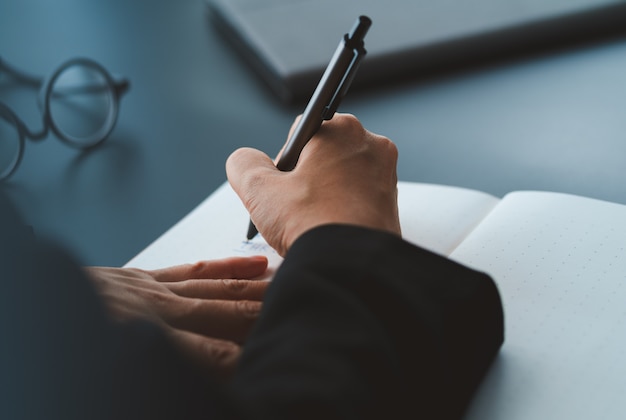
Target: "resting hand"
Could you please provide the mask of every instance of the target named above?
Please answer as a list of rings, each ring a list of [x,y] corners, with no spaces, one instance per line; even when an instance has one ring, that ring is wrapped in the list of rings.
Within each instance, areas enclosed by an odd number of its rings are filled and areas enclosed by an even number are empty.
[[[86,269],[98,292],[103,296],[105,304],[114,319],[121,322],[136,319],[147,319],[160,325],[186,353],[205,366],[227,377],[235,367],[240,351],[240,346],[245,340],[252,325],[257,318],[268,282],[257,280],[238,280],[258,277],[264,273],[267,267],[267,259],[263,257],[232,258],[171,267],[157,270],[143,270],[128,268],[90,267]]]
[[[300,235],[314,227],[325,224],[337,223],[358,225],[400,234],[397,204],[397,177],[396,173],[397,149],[389,139],[366,131],[354,116],[337,113],[332,120],[324,122],[317,134],[306,145],[294,170],[290,172],[280,172],[269,157],[258,150],[246,148],[235,151],[227,161],[226,168],[229,181],[242,200],[258,230],[270,245],[283,255]]]

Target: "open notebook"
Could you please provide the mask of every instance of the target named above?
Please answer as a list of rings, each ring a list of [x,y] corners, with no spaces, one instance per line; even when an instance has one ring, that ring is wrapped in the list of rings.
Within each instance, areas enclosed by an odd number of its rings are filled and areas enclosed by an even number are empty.
[[[232,43],[282,99],[289,101],[310,96],[341,38],[350,28],[359,15],[367,15],[374,21],[365,43],[368,54],[361,66],[355,80],[355,85],[396,79],[400,75],[413,75],[451,65],[509,54],[523,48],[534,48],[573,42],[612,30],[626,29],[626,0],[205,0],[210,9],[213,22],[226,33]]]
[[[439,185],[399,182],[400,219],[405,239],[433,251],[490,274],[496,282],[503,298],[506,330],[503,348],[478,392],[467,414],[467,419],[486,420],[549,419],[578,420],[623,418],[626,412],[626,366],[623,359],[626,348],[626,206],[572,195],[542,192],[513,192],[500,199],[478,191]],[[126,265],[150,268],[234,255],[267,254],[275,269],[282,259],[258,237],[249,243],[245,241],[248,214],[231,188],[226,183],[188,215]]]

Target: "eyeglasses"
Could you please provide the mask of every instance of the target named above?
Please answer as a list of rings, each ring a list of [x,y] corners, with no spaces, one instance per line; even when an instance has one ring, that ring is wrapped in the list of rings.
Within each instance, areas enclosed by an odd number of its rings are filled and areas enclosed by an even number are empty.
[[[114,128],[118,115],[120,98],[129,88],[128,79],[114,80],[104,67],[92,60],[84,58],[76,58],[63,63],[45,81],[41,78],[27,74],[10,66],[0,56],[0,72],[4,72],[17,82],[40,88],[39,105],[43,115],[43,128],[39,132],[31,131],[12,109],[0,101],[0,182],[10,177],[20,164],[24,150],[26,138],[35,141],[44,140],[50,131],[58,138],[68,145],[77,148],[85,149],[98,145],[106,139]]]

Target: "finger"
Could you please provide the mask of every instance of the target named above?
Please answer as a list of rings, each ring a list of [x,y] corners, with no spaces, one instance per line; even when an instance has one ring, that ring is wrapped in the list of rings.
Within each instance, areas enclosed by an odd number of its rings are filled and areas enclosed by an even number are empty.
[[[292,136],[294,133],[296,128],[302,117],[302,113],[295,118],[295,119],[290,128],[286,141],[282,147],[274,160],[274,163],[277,163],[282,155],[287,144],[289,140]]]
[[[226,171],[229,182],[248,210],[250,210],[251,200],[252,193],[264,185],[271,182],[272,175],[280,172],[275,166],[273,161],[265,154],[258,150],[249,148],[240,148],[231,154],[226,162]]]
[[[214,300],[188,299],[188,301],[177,314],[168,314],[168,319],[165,320],[170,326],[210,337],[233,341],[237,343],[243,343],[247,337],[254,323],[258,319],[262,306],[261,302],[245,300]]]
[[[229,300],[252,300],[261,301],[269,283],[268,281],[254,280],[224,279],[218,280],[189,280],[178,282],[164,283],[168,289],[180,296],[198,299]]]
[[[170,336],[178,347],[190,358],[200,365],[215,373],[220,377],[224,379],[231,377],[234,371],[241,352],[241,347],[232,341],[222,340],[210,337],[207,337],[182,330],[178,330],[170,327],[168,330]]]
[[[192,264],[187,264],[148,271],[158,282],[176,282],[193,279],[220,279],[224,278],[233,279],[250,279],[260,276],[266,272],[268,261],[266,256],[254,256],[250,257],[234,257],[217,260],[202,261]]]

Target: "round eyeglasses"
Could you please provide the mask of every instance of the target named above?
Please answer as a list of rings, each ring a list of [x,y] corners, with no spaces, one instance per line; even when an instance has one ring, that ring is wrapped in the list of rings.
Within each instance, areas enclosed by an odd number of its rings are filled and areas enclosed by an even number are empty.
[[[0,72],[5,72],[18,82],[34,86],[40,87],[39,105],[43,115],[43,128],[38,132],[32,132],[7,104],[0,102],[0,181],[7,179],[14,173],[22,159],[26,139],[37,141],[45,138],[50,131],[65,143],[73,147],[84,149],[98,145],[106,139],[113,129],[117,120],[121,95],[128,90],[129,83],[126,79],[116,80],[98,63],[86,58],[75,58],[64,63],[55,70],[47,80],[27,74],[10,66],[0,58]]]

